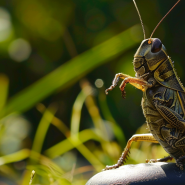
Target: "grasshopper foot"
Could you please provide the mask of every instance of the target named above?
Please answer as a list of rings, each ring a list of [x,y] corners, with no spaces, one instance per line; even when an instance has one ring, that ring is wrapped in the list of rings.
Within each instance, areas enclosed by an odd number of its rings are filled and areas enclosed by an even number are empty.
[[[124,89],[122,92],[121,90],[122,96],[122,98],[125,99],[126,97],[126,91]]]
[[[128,148],[126,148],[122,153],[122,154],[118,161],[116,162],[118,163],[111,166],[106,166],[105,169],[102,170],[104,171],[112,169],[116,169],[120,167],[121,166],[126,162],[127,158],[128,157],[130,152]]]
[[[181,161],[177,160],[176,163],[177,167],[181,168],[179,169],[182,170],[183,170],[183,165]]]
[[[118,168],[120,166],[117,164],[109,166],[108,165],[104,168],[106,169],[101,170],[104,171]]]
[[[108,91],[110,91],[116,87],[116,85],[112,85],[107,89],[105,91],[106,96],[108,93]]]
[[[181,156],[183,157],[179,157],[176,161],[176,165],[182,170],[185,169],[183,167],[183,163],[185,159],[185,156]]]
[[[154,163],[158,162],[157,159],[149,159],[151,160],[147,159],[146,158],[146,163]]]

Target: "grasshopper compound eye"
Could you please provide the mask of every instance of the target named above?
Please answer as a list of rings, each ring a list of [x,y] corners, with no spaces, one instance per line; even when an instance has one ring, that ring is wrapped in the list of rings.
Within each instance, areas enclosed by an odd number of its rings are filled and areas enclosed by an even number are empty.
[[[156,38],[152,41],[152,43],[151,52],[154,53],[156,53],[160,51],[162,47],[162,43],[160,39]]]

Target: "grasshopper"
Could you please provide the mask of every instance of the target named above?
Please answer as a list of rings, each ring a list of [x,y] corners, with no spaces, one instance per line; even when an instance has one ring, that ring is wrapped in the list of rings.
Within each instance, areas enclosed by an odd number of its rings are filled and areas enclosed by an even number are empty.
[[[116,87],[120,79],[124,79],[119,87],[122,93],[122,96],[125,97],[125,87],[127,83],[129,83],[142,91],[143,91],[142,106],[143,112],[146,119],[147,124],[151,133],[145,134],[141,134],[133,135],[129,140],[121,156],[116,164],[112,166],[106,166],[105,170],[114,169],[119,167],[124,164],[129,154],[131,145],[133,141],[145,141],[155,143],[159,143],[170,156],[160,159],[153,159],[145,161],[147,162],[158,162],[167,161],[174,158],[178,167],[183,171],[183,161],[185,158],[185,89],[179,79],[174,68],[173,63],[171,59],[168,55],[165,48],[160,39],[156,38],[152,38],[153,34],[158,26],[169,13],[181,0],[178,0],[176,3],[161,20],[155,28],[151,35],[149,39],[145,39],[145,32],[141,17],[135,1],[133,0],[135,6],[139,16],[143,30],[144,38],[134,56],[133,64],[135,72],[136,72],[135,77],[120,73],[116,74],[111,86],[105,91],[106,95],[111,90]]]

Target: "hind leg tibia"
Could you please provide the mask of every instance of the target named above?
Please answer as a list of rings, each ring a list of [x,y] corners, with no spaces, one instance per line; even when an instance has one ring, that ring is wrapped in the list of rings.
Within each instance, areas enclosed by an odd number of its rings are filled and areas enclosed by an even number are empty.
[[[129,140],[127,143],[127,144],[123,152],[122,153],[122,154],[117,163],[117,164],[110,166],[105,166],[107,167],[103,170],[107,170],[114,169],[118,168],[123,165],[129,155],[130,151],[130,148],[133,141],[145,141],[154,143],[158,143],[158,141],[154,138],[152,134],[135,134],[137,135],[133,135]]]
[[[171,160],[174,158],[170,156],[167,156],[169,157],[165,157],[160,159],[149,159],[151,160],[146,159],[146,163],[150,163],[163,162],[168,162],[166,161]]]

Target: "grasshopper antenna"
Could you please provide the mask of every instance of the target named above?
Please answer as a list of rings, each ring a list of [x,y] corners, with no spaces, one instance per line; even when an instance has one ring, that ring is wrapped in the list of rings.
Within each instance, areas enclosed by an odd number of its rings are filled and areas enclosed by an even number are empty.
[[[133,0],[135,6],[139,16],[142,27],[144,36],[144,39],[146,39],[145,31],[143,23],[141,17],[139,10],[136,4],[135,0]]]
[[[154,33],[158,27],[164,19],[175,7],[180,1],[181,0],[178,0],[175,4],[167,13],[160,21],[154,29],[149,39],[148,43],[150,44],[151,43],[151,39]]]

